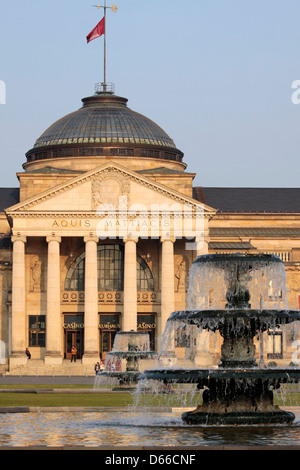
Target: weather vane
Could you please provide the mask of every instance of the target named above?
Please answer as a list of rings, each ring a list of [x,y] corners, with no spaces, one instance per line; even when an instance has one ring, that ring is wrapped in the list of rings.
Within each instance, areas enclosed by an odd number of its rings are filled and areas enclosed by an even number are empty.
[[[104,72],[103,91],[106,91],[106,84],[107,86],[106,79],[106,10],[109,9],[113,12],[115,13],[119,10],[116,4],[109,6],[106,5],[106,0],[104,0],[104,5],[97,4],[92,6],[98,8],[98,9],[103,8],[104,12],[104,16],[101,20],[96,26],[88,35],[86,38],[88,43],[92,40],[104,35]]]

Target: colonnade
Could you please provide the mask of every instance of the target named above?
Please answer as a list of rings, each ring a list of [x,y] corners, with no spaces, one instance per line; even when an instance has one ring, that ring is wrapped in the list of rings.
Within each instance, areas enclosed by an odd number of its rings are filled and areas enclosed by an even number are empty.
[[[61,279],[60,256],[61,237],[54,235],[46,237],[48,247],[47,266],[46,349],[45,362],[49,364],[62,363],[62,338],[60,294]],[[25,275],[25,247],[27,239],[23,236],[13,236],[12,297],[12,313],[11,360],[19,364],[26,363],[26,357],[24,353],[26,346],[26,298]],[[85,294],[84,317],[84,353],[82,361],[88,363],[99,359],[98,301],[97,263],[97,249],[98,237],[92,234],[84,236],[85,248]],[[124,242],[124,293],[122,327],[123,331],[137,330],[137,279],[136,260],[138,239],[126,238]],[[161,239],[161,328],[163,328],[168,317],[174,309],[174,246],[175,238]]]

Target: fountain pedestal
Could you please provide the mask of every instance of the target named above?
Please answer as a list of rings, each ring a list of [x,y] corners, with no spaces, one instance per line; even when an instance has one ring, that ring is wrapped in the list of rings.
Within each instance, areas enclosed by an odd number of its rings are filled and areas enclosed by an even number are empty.
[[[148,333],[141,331],[131,331],[127,332],[118,332],[115,338],[113,348],[107,355],[105,360],[104,371],[97,374],[95,385],[99,387],[103,384],[109,384],[115,387],[113,390],[121,389],[134,390],[137,382],[142,370],[145,370],[141,363],[153,360],[156,364],[159,356],[156,352],[150,350],[150,339]]]
[[[199,390],[203,390],[203,403],[193,411],[182,414],[183,421],[189,424],[245,424],[276,424],[291,423],[295,418],[294,414],[280,409],[274,402],[274,393],[283,383],[300,381],[300,368],[276,369],[258,368],[255,356],[254,336],[260,336],[265,331],[296,321],[300,321],[300,312],[283,309],[285,286],[285,268],[280,259],[271,255],[247,255],[238,253],[233,255],[211,255],[201,256],[194,262],[189,283],[196,288],[189,290],[191,304],[196,306],[204,299],[213,299],[214,288],[221,286],[225,292],[216,292],[215,297],[219,300],[226,298],[225,308],[196,308],[184,311],[173,312],[168,320],[169,325],[192,325],[199,328],[200,335],[203,331],[219,332],[224,341],[221,347],[221,362],[216,370],[203,369],[151,370],[144,371],[142,379],[159,380],[165,383],[195,383]],[[266,308],[270,303],[273,308]]]
[[[213,425],[232,424],[287,424],[293,422],[295,418],[293,413],[284,411],[274,404],[274,395],[269,383],[268,379],[262,379],[252,380],[251,384],[245,380],[241,379],[238,381],[233,378],[229,379],[212,379],[208,381],[208,387],[203,392],[203,404],[193,411],[182,414],[182,420],[188,424],[209,424]]]

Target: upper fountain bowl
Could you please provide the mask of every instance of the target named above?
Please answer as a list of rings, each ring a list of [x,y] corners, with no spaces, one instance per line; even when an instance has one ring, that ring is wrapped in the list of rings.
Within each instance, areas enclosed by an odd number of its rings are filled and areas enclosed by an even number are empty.
[[[269,254],[254,254],[234,253],[229,255],[214,254],[199,256],[193,264],[190,273],[188,295],[188,309],[206,310],[227,309],[244,309],[249,308],[257,310],[287,309],[286,281],[285,268],[283,263],[277,256]]]
[[[188,310],[173,312],[168,321],[179,321],[213,331],[220,330],[226,325],[234,326],[235,331],[242,330],[246,327],[250,328],[253,332],[276,328],[280,324],[289,323],[300,320],[300,312],[296,310],[289,310],[287,302],[285,268],[283,262],[275,255],[234,253],[229,255],[215,254],[199,256],[193,264],[189,278],[188,301]]]

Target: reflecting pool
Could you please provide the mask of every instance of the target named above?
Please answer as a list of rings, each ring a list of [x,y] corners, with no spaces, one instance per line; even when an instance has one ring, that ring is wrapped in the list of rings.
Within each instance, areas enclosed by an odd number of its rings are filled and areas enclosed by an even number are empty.
[[[124,412],[47,412],[14,413],[0,414],[0,446],[24,447],[33,446],[74,446],[99,447],[134,446],[134,447],[149,446],[183,447],[212,446],[283,446],[300,445],[300,407],[288,409],[293,411],[296,417],[294,423],[289,425],[251,426],[192,426],[183,424],[181,417],[182,410],[165,413],[150,412],[138,413],[130,411]]]

